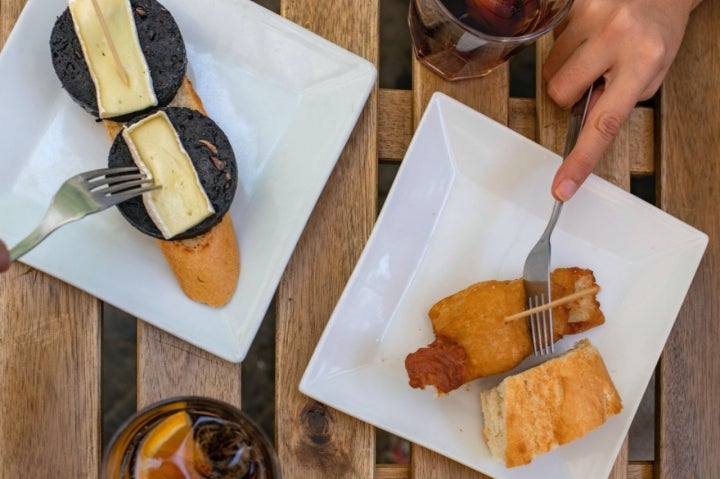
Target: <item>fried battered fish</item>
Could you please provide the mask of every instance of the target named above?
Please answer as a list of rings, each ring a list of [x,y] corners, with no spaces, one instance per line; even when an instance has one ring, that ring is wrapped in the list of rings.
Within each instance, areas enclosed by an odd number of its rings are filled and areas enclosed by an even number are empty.
[[[525,310],[525,291],[522,279],[502,281],[493,280],[476,283],[435,303],[428,313],[432,323],[436,339],[430,344],[406,356],[405,364],[411,388],[423,388],[433,385],[439,393],[447,393],[474,379],[504,372],[516,367],[533,352],[528,322],[524,319],[507,322],[503,318]],[[567,334],[577,334],[604,323],[604,316],[595,295],[591,294],[553,308],[553,341],[557,341]],[[552,297],[557,299],[596,285],[594,274],[590,270],[573,267],[556,269],[551,274]]]

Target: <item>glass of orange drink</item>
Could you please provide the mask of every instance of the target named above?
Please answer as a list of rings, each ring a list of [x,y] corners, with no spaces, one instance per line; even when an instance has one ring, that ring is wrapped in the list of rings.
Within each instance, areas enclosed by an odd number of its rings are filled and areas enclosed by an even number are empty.
[[[238,408],[218,400],[200,397],[180,397],[165,400],[151,405],[139,411],[127,420],[111,440],[105,451],[102,467],[102,479],[277,479],[281,478],[279,462],[274,447],[266,435],[256,423]]]

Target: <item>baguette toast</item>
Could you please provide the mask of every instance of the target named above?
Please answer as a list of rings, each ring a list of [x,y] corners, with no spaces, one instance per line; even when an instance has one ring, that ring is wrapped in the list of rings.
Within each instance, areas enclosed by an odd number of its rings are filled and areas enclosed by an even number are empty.
[[[181,240],[169,240],[155,239],[183,292],[192,300],[214,307],[224,306],[232,297],[238,282],[240,267],[240,259],[238,243],[229,211],[223,217],[221,221],[207,232],[195,237]],[[195,109],[206,116],[204,106],[187,75],[170,105]],[[111,141],[115,139],[125,123],[108,120],[102,120]]]
[[[537,456],[583,436],[606,422],[609,417],[619,413],[622,409],[622,401],[615,387],[599,352],[586,338],[577,342],[572,350],[525,371],[506,378],[496,387],[479,393],[484,421],[483,434],[493,458],[504,462],[508,468],[528,464]]]

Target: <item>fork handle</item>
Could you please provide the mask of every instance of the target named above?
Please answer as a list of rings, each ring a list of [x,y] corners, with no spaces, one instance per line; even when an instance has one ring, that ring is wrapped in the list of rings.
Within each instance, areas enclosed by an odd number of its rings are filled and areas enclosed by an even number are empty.
[[[572,108],[568,129],[563,159],[568,155],[576,143],[585,120],[594,87],[594,85],[590,85],[579,101]],[[548,223],[541,237],[541,240],[549,240],[562,209],[563,202],[557,199],[554,203],[552,212]]]
[[[79,219],[81,217],[59,218],[54,215],[51,210],[48,210],[39,225],[29,234],[13,247],[9,250],[10,256],[10,261],[14,262],[27,253],[40,243],[53,232],[61,226]]]
[[[539,241],[548,241],[552,233],[559,218],[564,203],[560,200],[556,200],[553,205],[553,207],[550,218],[546,227],[541,236]]]
[[[574,147],[578,139],[581,130],[584,124],[588,110],[594,87],[592,83],[580,99],[572,106],[568,127],[565,146],[563,154],[563,160],[568,156],[570,152]]]

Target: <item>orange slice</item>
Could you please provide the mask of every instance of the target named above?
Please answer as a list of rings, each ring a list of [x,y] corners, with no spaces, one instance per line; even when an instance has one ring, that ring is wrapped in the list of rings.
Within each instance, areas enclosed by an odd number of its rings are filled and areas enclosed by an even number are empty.
[[[186,436],[190,433],[192,425],[191,419],[186,412],[181,411],[166,418],[150,431],[144,440],[140,448],[139,455],[143,458],[147,458],[166,459],[173,455],[178,449]]]
[[[140,479],[186,479],[187,477],[177,465],[169,462],[163,462],[159,467],[150,469],[144,469],[140,471],[137,477]]]

